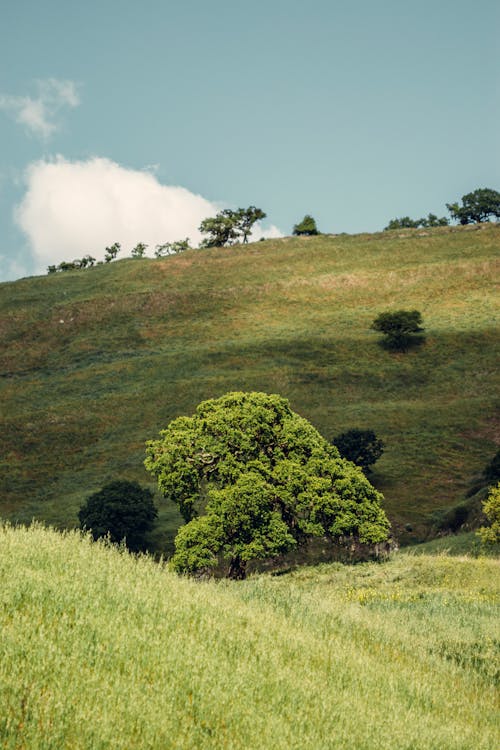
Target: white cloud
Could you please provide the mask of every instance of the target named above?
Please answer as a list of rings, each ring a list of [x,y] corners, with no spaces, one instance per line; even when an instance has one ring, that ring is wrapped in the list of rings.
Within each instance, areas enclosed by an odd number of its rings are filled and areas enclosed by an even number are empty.
[[[273,239],[280,238],[284,236],[280,229],[274,225],[269,225],[271,226],[263,228],[260,224],[256,224],[249,239],[250,242],[254,242],[260,240],[261,238],[268,239]]]
[[[52,161],[39,161],[30,165],[26,173],[27,189],[25,196],[15,211],[15,221],[28,237],[38,270],[44,270],[46,265],[76,258],[88,253],[102,260],[105,247],[117,241],[127,253],[140,241],[149,245],[148,255],[152,253],[156,244],[188,238],[196,245],[202,239],[197,227],[204,218],[215,215],[219,209],[216,205],[182,187],[162,185],[152,173],[125,168],[105,158],[93,158],[87,161],[72,162],[59,157]]]
[[[59,127],[58,117],[60,110],[66,107],[74,108],[80,103],[75,82],[51,78],[37,82],[37,93],[36,97],[24,96],[14,96],[0,94],[0,109],[8,113],[20,124],[25,126],[30,133],[44,139],[49,138]]]
[[[26,170],[27,191],[14,213],[15,222],[27,236],[34,258],[35,272],[43,272],[47,265],[75,259],[88,253],[102,261],[106,247],[118,241],[122,246],[122,256],[129,256],[132,248],[140,241],[149,245],[147,254],[152,255],[157,244],[189,238],[192,246],[196,246],[203,238],[198,228],[203,219],[217,214],[221,207],[182,187],[161,184],[156,176],[148,171],[128,169],[106,158],[92,158],[86,161],[70,161],[60,156],[51,161],[43,160],[32,163]],[[256,224],[250,240],[255,242],[263,236],[267,238],[279,237],[283,234],[274,226],[264,229]]]

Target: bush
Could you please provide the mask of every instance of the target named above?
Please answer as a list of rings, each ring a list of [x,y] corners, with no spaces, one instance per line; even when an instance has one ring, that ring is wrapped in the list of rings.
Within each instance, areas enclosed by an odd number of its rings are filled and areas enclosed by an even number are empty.
[[[500,543],[500,481],[496,486],[491,489],[486,499],[483,503],[483,512],[490,524],[489,526],[480,528],[477,532],[484,544],[495,544]]]
[[[106,485],[99,491],[89,496],[80,510],[78,515],[81,528],[91,531],[92,536],[96,539],[108,536],[112,542],[117,543],[124,541],[127,547],[132,551],[139,551],[145,549],[145,536],[152,528],[157,515],[157,511],[152,499],[152,493],[135,482],[123,481],[114,481]]]
[[[386,338],[382,343],[386,348],[397,351],[405,351],[410,347],[422,342],[420,335],[424,330],[421,326],[422,320],[422,316],[420,312],[416,310],[399,310],[393,312],[389,311],[381,313],[378,316],[372,323],[371,328],[384,334]]]
[[[425,228],[445,226],[449,225],[449,220],[445,217],[439,217],[435,214],[429,213],[427,217],[414,220],[407,216],[399,218],[392,219],[383,231],[411,228]]]
[[[315,220],[311,215],[305,215],[302,221],[293,227],[293,235],[302,236],[300,235],[306,236],[319,235]]]
[[[140,242],[132,249],[131,253],[131,257],[136,258],[143,258],[145,255],[148,246],[144,243]]]
[[[373,465],[382,455],[384,451],[384,445],[381,439],[377,438],[375,434],[372,430],[351,429],[335,437],[332,442],[337,448],[341,456],[361,467],[365,473],[370,471],[369,467]]]

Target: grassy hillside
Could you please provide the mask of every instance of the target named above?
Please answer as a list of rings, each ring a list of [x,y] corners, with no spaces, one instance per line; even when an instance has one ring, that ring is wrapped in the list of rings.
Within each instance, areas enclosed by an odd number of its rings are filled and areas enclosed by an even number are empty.
[[[498,623],[500,598],[498,560],[420,556],[400,553],[387,563],[352,566],[324,565],[281,577],[261,576],[239,583],[196,582],[176,577],[148,558],[137,558],[92,544],[71,532],[64,535],[38,528],[0,528],[0,629],[0,744],[4,749],[34,748],[38,750],[132,748],[307,750],[342,748],[400,750],[496,750],[500,744],[496,687],[500,678]]]
[[[372,478],[386,498],[386,508],[399,536],[416,539],[424,534],[429,513],[456,503],[495,451],[500,440],[498,412],[498,297],[494,298],[500,246],[500,225],[477,226],[394,232],[369,235],[280,239],[236,248],[195,251],[162,260],[124,260],[87,270],[27,279],[0,285],[1,449],[0,517],[28,521],[35,516],[61,526],[72,526],[84,497],[114,478],[150,482],[142,467],[144,443],[177,415],[191,413],[199,401],[233,390],[263,390],[289,397],[292,406],[329,438],[350,427],[373,428],[387,446]],[[368,329],[380,310],[416,307],[422,312],[427,335],[425,346],[405,354],[390,354],[377,345],[378,335]],[[178,520],[174,509],[163,505],[155,543],[166,550]]]

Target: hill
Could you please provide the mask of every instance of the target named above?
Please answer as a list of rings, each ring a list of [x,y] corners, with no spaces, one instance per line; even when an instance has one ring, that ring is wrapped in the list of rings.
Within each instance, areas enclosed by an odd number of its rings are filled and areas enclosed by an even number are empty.
[[[366,234],[280,239],[231,248],[187,252],[164,260],[125,259],[91,269],[27,279],[0,285],[1,470],[0,516],[21,522],[39,518],[62,527],[74,525],[83,498],[112,479],[127,479],[150,483],[142,465],[145,443],[175,416],[191,413],[200,400],[219,396],[230,390],[257,390],[280,393],[328,439],[351,427],[372,428],[387,446],[370,479],[384,493],[386,509],[402,541],[424,538],[435,510],[457,504],[500,443],[498,412],[498,303],[495,292],[500,244],[499,224]],[[380,347],[370,324],[380,311],[400,308],[421,310],[426,330],[426,345],[403,354],[391,354]],[[167,551],[179,520],[174,508],[161,504],[161,523],[152,542]]]
[[[342,748],[400,750],[493,750],[499,746],[496,686],[500,677],[498,629],[499,589],[498,560],[420,556],[398,553],[387,564],[325,565],[278,577],[262,575],[240,583],[197,582],[175,576],[151,560],[90,543],[73,532],[62,534],[36,527],[13,529],[0,526],[0,568],[2,579],[0,618],[0,745],[4,748],[111,748],[248,749],[277,750]]]

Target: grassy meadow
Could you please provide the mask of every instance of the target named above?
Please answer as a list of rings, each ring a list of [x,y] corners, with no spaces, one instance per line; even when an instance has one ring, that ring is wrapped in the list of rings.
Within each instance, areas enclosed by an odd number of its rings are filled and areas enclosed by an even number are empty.
[[[500,245],[500,224],[273,240],[238,247],[189,252],[161,260],[125,259],[90,269],[0,284],[0,477],[0,517],[18,522],[42,519],[61,528],[74,526],[84,498],[112,479],[130,479],[154,488],[142,465],[145,443],[178,414],[190,414],[201,400],[236,390],[274,391],[289,399],[293,409],[311,421],[328,439],[351,427],[374,429],[387,446],[370,479],[385,495],[385,507],[399,538],[404,541],[423,539],[428,532],[430,514],[458,503],[497,448],[500,438],[498,412],[498,299],[495,295]],[[372,321],[383,309],[420,309],[426,330],[426,344],[404,354],[391,354],[376,344],[380,336],[369,329]],[[168,553],[173,534],[180,521],[175,509],[159,500],[160,522],[150,544]]]
[[[133,748],[194,750],[215,749],[324,750],[336,748],[363,750],[496,750],[500,745],[498,688],[500,677],[499,560],[397,552],[389,562],[352,565],[326,564],[279,576],[260,575],[243,582],[196,581],[177,577],[148,557],[134,557],[118,549],[95,544],[73,532],[60,533],[37,527],[0,527],[0,746],[6,750],[121,749]]]

